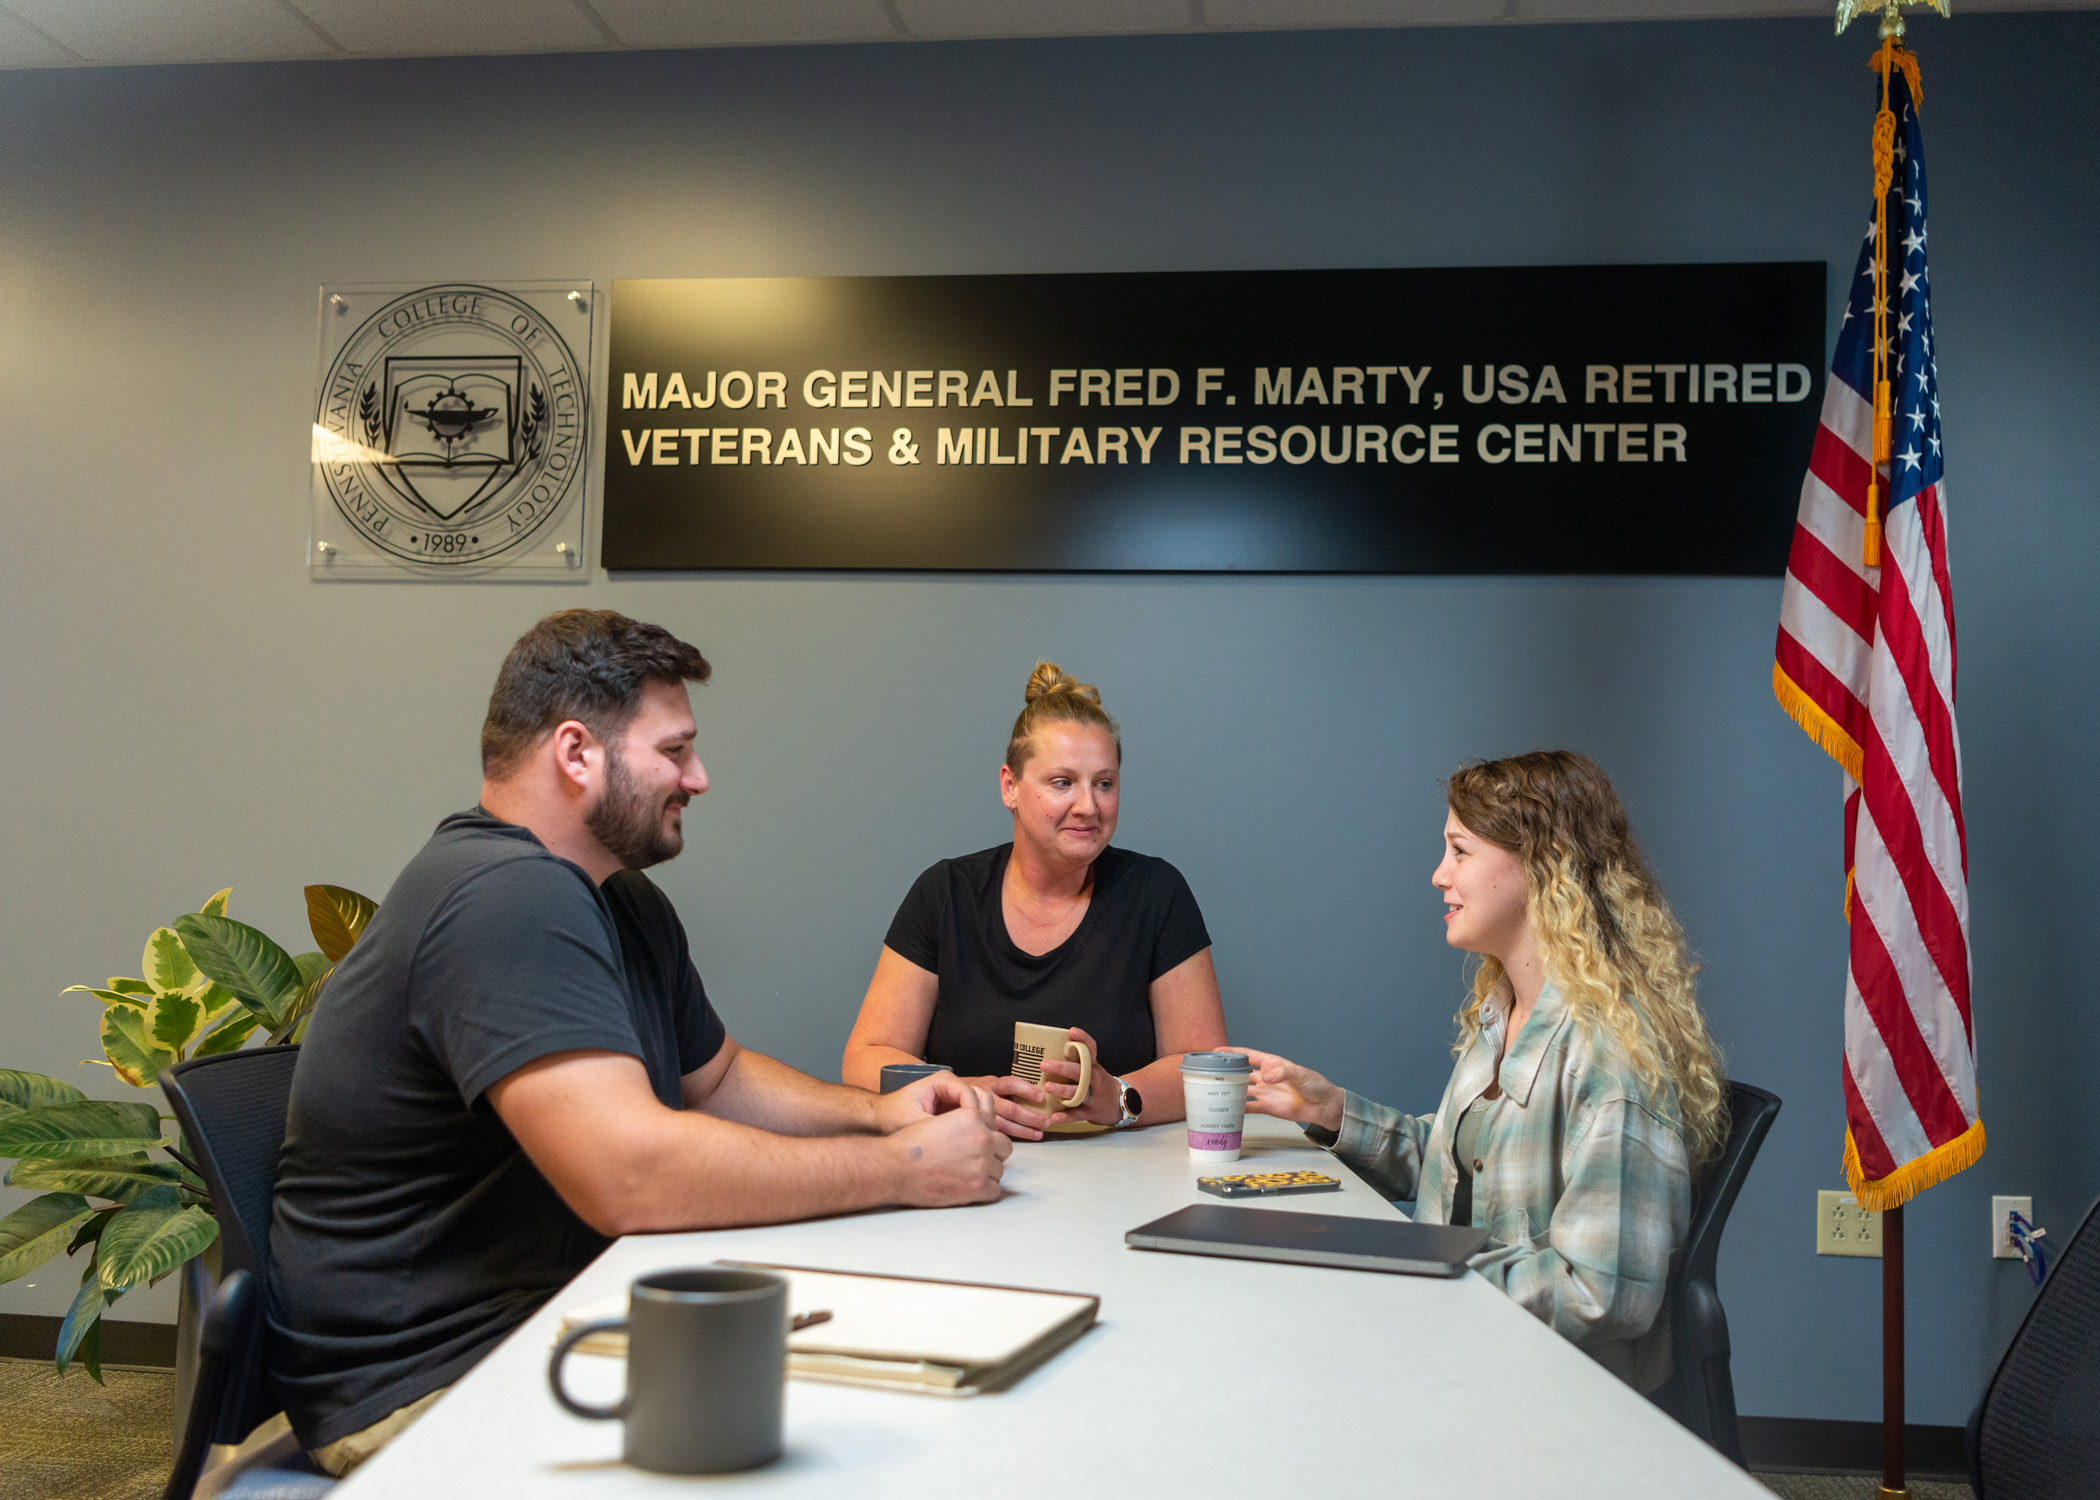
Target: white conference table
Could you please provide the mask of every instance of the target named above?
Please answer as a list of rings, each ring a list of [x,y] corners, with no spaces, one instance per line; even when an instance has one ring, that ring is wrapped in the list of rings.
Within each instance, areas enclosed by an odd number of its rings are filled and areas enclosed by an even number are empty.
[[[1229,1496],[1386,1490],[1442,1497],[1541,1495],[1554,1500],[1770,1499],[1766,1491],[1476,1275],[1447,1280],[1129,1250],[1123,1232],[1186,1204],[1217,1202],[1194,1187],[1203,1173],[1310,1168],[1343,1178],[1342,1191],[1272,1201],[1280,1209],[1381,1218],[1398,1211],[1289,1125],[1249,1118],[1249,1147],[1239,1167],[1192,1166],[1180,1125],[1016,1146],[999,1203],[942,1211],[883,1211],[786,1226],[630,1237],[620,1240],[346,1484],[345,1500],[414,1500],[418,1497],[632,1497],[691,1487],[772,1496],[906,1497],[993,1482],[1000,1493]],[[755,1472],[694,1478],[653,1475],[621,1463],[619,1424],[572,1418],[548,1394],[544,1369],[563,1312],[619,1294],[639,1274],[726,1259],[1024,1285],[1099,1294],[1098,1325],[1009,1390],[962,1400],[790,1380],[783,1458]],[[617,1399],[625,1364],[581,1355],[569,1361],[569,1387],[585,1400]]]

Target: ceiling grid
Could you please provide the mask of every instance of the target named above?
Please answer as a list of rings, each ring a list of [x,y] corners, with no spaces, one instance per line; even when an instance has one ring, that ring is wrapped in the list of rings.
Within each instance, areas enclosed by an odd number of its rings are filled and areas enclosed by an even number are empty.
[[[446,0],[200,0],[0,0],[0,69],[178,63],[515,54],[797,44],[1501,24],[1829,15],[1827,0]],[[1961,0],[1962,11],[2100,9],[2100,0]]]

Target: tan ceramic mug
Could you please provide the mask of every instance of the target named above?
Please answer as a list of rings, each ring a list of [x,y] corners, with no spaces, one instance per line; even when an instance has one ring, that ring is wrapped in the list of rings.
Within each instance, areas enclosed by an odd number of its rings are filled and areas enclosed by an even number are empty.
[[[1055,1107],[1070,1110],[1086,1104],[1090,1094],[1094,1065],[1091,1048],[1069,1036],[1069,1029],[1018,1022],[1014,1026],[1013,1074],[1028,1082],[1053,1091],[1052,1103],[1065,1086],[1062,1080],[1052,1079],[1046,1084],[1041,1070],[1044,1060],[1078,1060],[1081,1074],[1075,1092],[1069,1101]]]

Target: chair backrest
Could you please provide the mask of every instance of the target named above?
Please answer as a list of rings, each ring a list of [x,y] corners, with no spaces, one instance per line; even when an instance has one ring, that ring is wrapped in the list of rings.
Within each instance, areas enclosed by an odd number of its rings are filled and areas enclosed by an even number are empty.
[[[1972,1486],[1979,1500],[2060,1500],[2092,1496],[2100,1467],[2100,1205],[2096,1203],[2058,1253],[2026,1317],[1999,1364],[1970,1423],[1969,1457]]]
[[[229,1386],[260,1339],[262,1311],[259,1285],[250,1271],[238,1268],[225,1275],[204,1307],[192,1404],[175,1464],[163,1493],[163,1500],[189,1500],[215,1438],[211,1418],[224,1406]]]
[[[1781,1108],[1782,1100],[1766,1090],[1732,1080],[1728,1084],[1730,1127],[1721,1152],[1696,1187],[1683,1265],[1686,1278],[1715,1283],[1718,1251],[1729,1215],[1758,1153]]]
[[[1728,1087],[1731,1126],[1720,1153],[1695,1188],[1685,1252],[1669,1281],[1665,1301],[1672,1329],[1673,1363],[1671,1378],[1653,1398],[1690,1430],[1740,1466],[1744,1462],[1733,1392],[1727,1319],[1717,1291],[1717,1255],[1730,1213],[1757,1155],[1781,1107],[1781,1099],[1765,1090],[1731,1080]]]
[[[246,1269],[268,1285],[268,1240],[274,1192],[298,1047],[282,1046],[224,1053],[177,1064],[161,1072],[160,1082],[210,1192],[221,1224],[221,1273]]]
[[[177,1064],[161,1072],[160,1083],[182,1130],[185,1146],[206,1181],[220,1225],[222,1286],[205,1321],[207,1338],[236,1273],[246,1273],[240,1307],[226,1313],[219,1333],[226,1365],[208,1399],[201,1368],[187,1420],[185,1446],[201,1431],[208,1443],[236,1443],[279,1409],[268,1380],[264,1351],[264,1315],[270,1279],[269,1238],[274,1193],[298,1047],[288,1046],[224,1053]]]

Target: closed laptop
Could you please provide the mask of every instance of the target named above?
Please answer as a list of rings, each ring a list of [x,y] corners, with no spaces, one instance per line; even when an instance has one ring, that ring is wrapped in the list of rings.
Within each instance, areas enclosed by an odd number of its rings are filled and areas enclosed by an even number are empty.
[[[1134,1248],[1438,1277],[1455,1277],[1467,1270],[1467,1262],[1490,1238],[1483,1228],[1420,1224],[1398,1219],[1348,1217],[1221,1205],[1193,1205],[1126,1232],[1126,1243]]]

